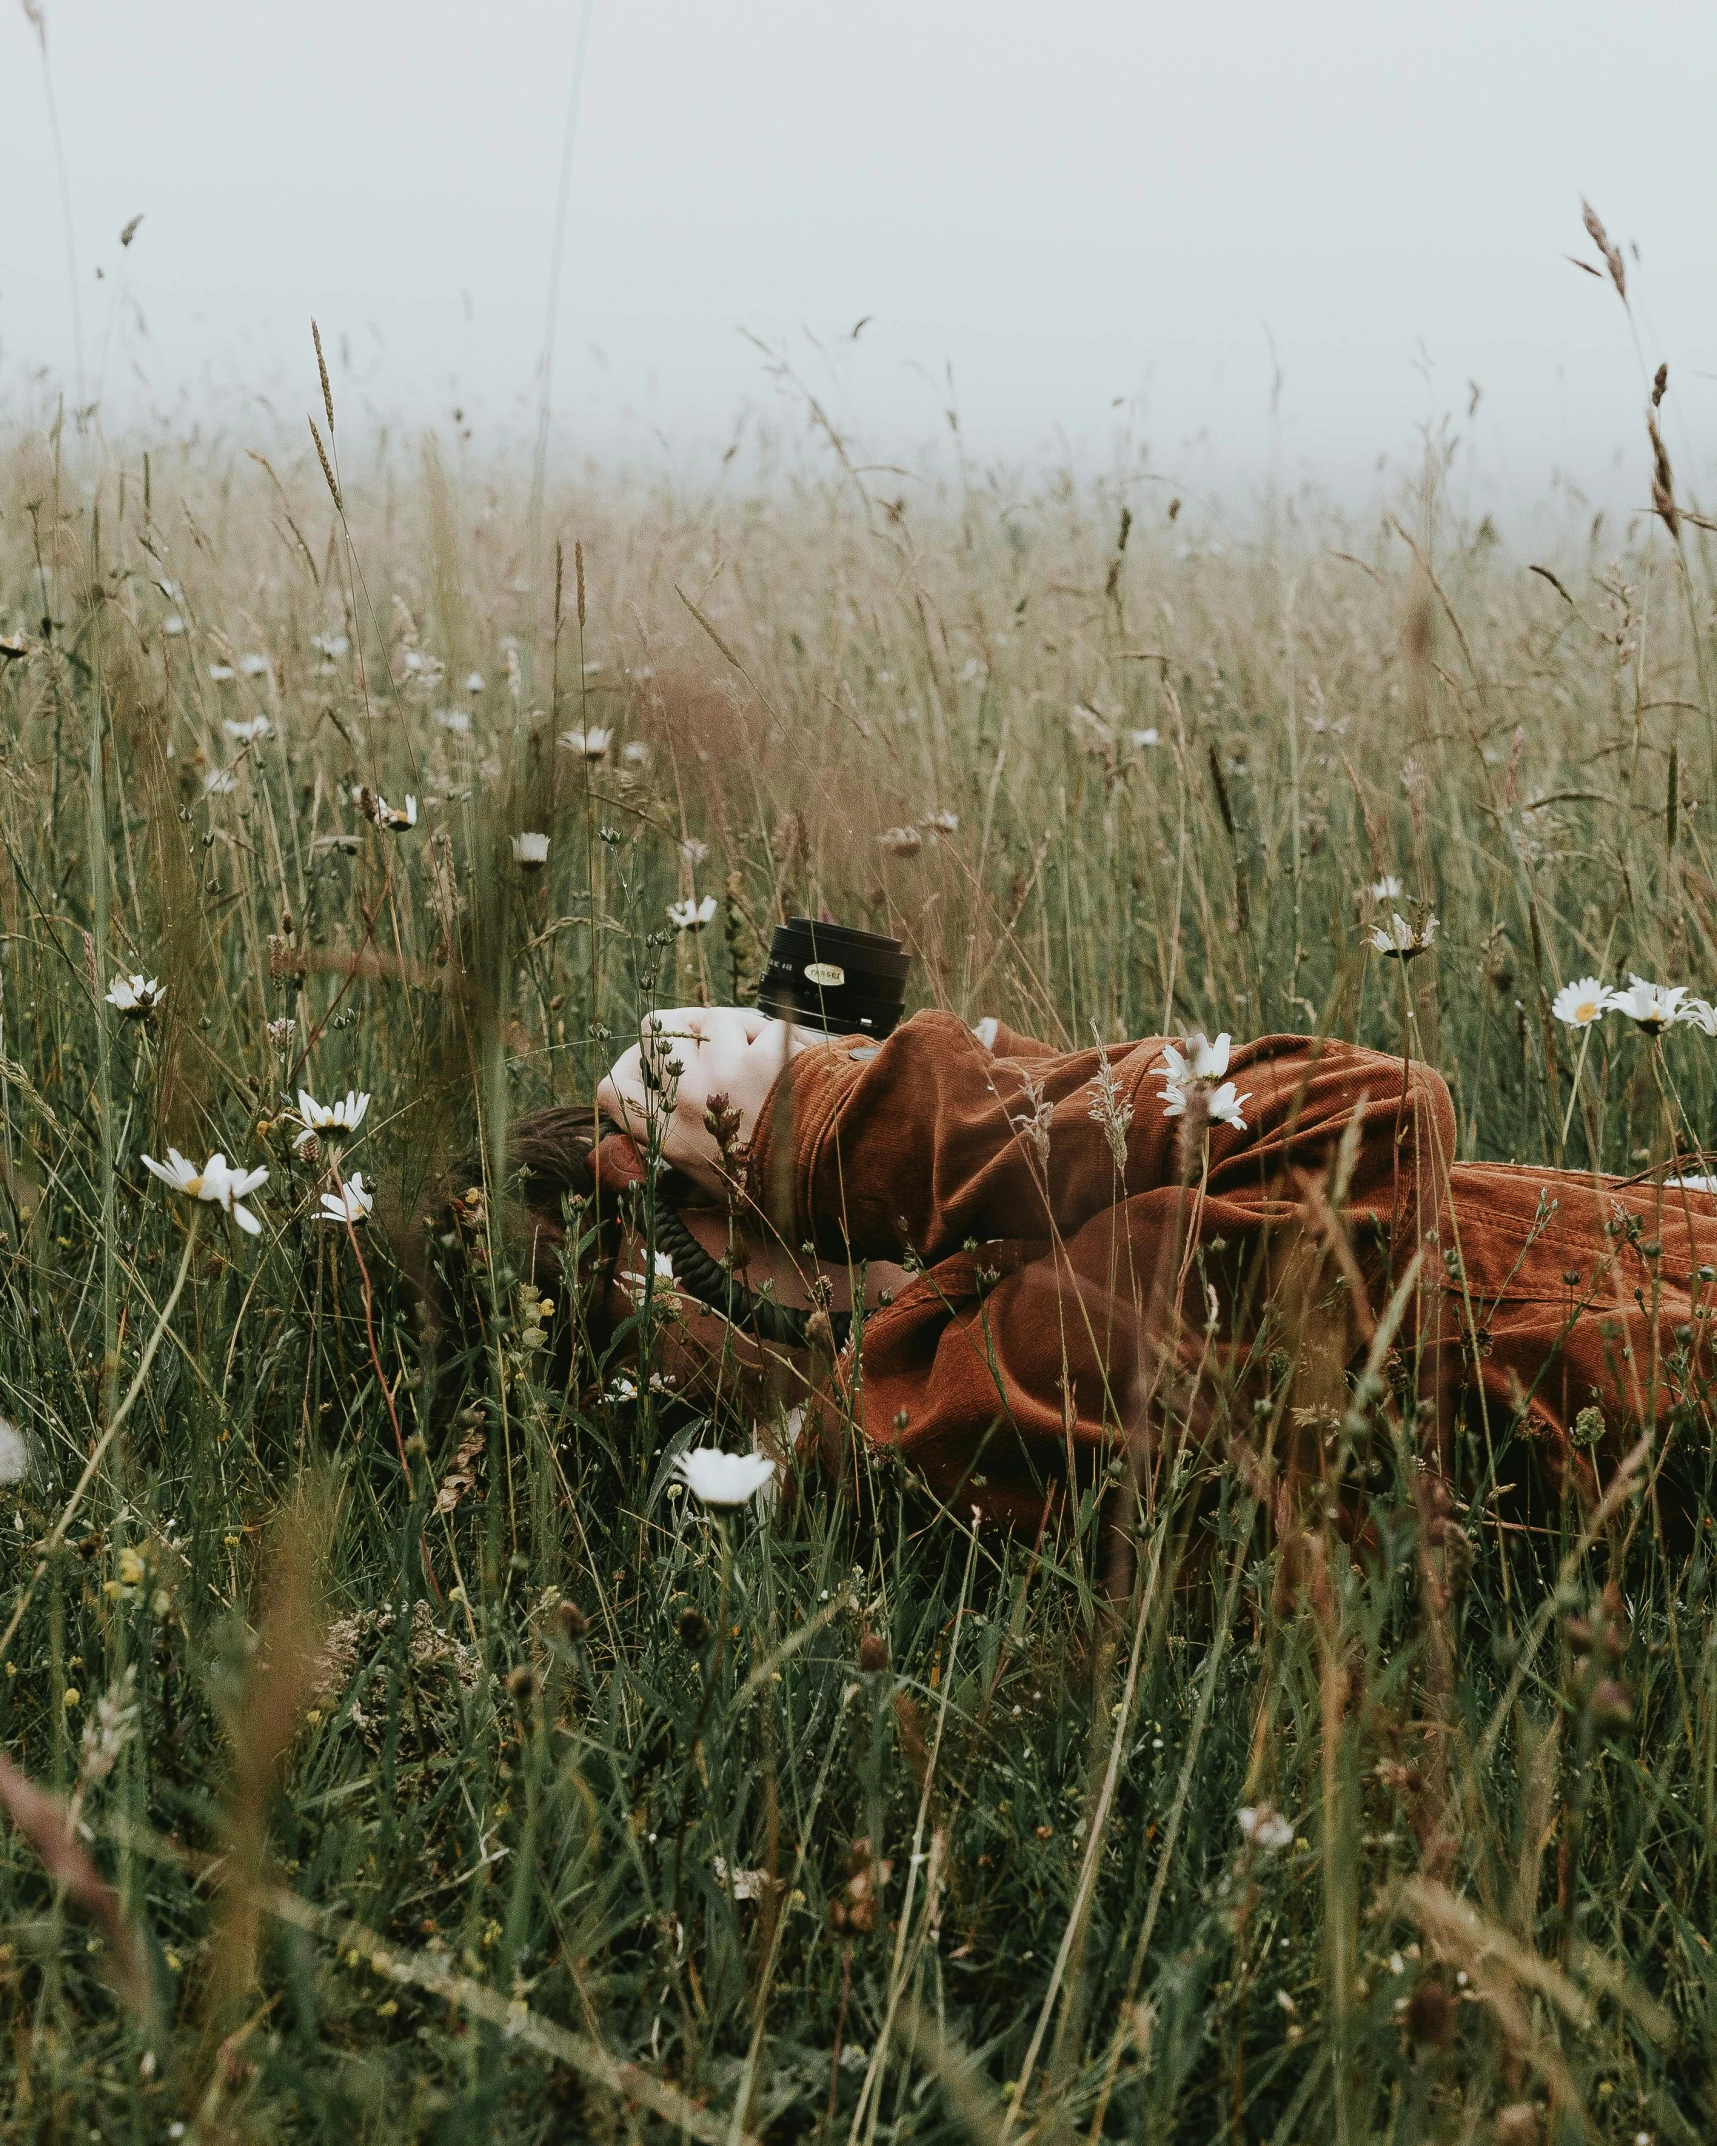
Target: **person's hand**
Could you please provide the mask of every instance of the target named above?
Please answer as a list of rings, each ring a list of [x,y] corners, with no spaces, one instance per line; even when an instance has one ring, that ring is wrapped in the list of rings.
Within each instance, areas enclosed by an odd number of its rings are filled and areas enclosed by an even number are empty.
[[[803,1031],[745,1008],[685,1008],[652,1013],[641,1025],[641,1042],[616,1062],[597,1090],[598,1108],[627,1130],[642,1149],[647,1143],[652,1119],[662,1119],[661,1152],[670,1164],[712,1192],[722,1192],[722,1147],[709,1123],[712,1103],[725,1099],[723,1137],[729,1151],[747,1146],[760,1111],[785,1063],[812,1039]]]

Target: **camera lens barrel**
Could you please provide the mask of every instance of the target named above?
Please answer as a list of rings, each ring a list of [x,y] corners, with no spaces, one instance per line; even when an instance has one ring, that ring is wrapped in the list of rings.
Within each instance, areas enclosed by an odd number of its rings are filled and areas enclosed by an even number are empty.
[[[775,930],[756,1004],[764,1014],[832,1034],[889,1035],[900,1019],[912,959],[896,939],[797,916]]]

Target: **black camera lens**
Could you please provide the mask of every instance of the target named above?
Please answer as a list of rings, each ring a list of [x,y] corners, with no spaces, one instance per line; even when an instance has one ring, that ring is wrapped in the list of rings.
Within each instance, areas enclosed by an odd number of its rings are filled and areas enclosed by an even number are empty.
[[[900,1021],[911,957],[896,939],[797,916],[776,929],[756,1004],[764,1014],[832,1034],[863,1033],[880,1038],[887,1036]]]

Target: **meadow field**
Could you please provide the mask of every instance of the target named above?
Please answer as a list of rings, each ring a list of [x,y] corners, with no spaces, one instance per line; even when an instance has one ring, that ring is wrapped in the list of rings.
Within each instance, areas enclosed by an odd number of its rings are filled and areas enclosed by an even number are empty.
[[[1597,1514],[1536,1495],[1537,1456],[1508,1423],[1459,1443],[1456,1510],[1429,1531],[1388,1383],[1359,1387],[1331,1436],[1328,1481],[1363,1485],[1371,1536],[1361,1555],[1213,1444],[1184,1452],[1117,1568],[1103,1484],[1034,1541],[940,1513],[890,1457],[719,1524],[671,1476],[685,1438],[746,1448],[754,1425],[699,1421],[645,1374],[560,1364],[563,1279],[511,1265],[507,1125],[535,1104],[583,1101],[649,1006],[748,998],[774,922],[803,911],[899,934],[916,956],[911,999],[1074,1044],[1190,1030],[1323,1033],[1430,1060],[1451,1083],[1463,1156],[1632,1171],[1702,1144],[1717,1093],[1717,1040],[1553,1020],[1559,986],[1588,973],[1717,989],[1717,585],[1698,518],[1649,513],[1653,460],[1642,420],[1638,516],[1566,516],[1530,557],[1460,511],[1451,437],[1372,515],[1276,495],[1225,521],[1147,477],[919,480],[863,465],[839,438],[693,486],[592,477],[534,498],[529,472],[446,440],[351,439],[306,365],[320,440],[96,436],[15,417],[0,464],[0,1657],[0,2129],[14,2139],[1070,2141],[1701,2141],[1717,2107],[1717,1703],[1712,1506],[1672,1533],[1625,1482]],[[268,1175],[222,1211],[148,1172],[170,1149]],[[371,1102],[301,1146],[298,1093]],[[480,1151],[494,1181],[454,1222],[443,1173]],[[1381,959],[1366,935],[1395,913],[1429,944],[1412,963]],[[1657,1426],[1702,1483],[1710,1422]]]

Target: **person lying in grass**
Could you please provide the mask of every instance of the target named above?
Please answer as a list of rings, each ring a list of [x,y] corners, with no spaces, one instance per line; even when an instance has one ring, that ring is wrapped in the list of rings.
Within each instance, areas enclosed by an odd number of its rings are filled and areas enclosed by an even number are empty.
[[[1523,1437],[1552,1492],[1590,1507],[1645,1430],[1651,1468],[1680,1465],[1711,1398],[1708,1322],[1717,1298],[1717,1197],[1692,1185],[1459,1161],[1447,1084],[1432,1068],[1326,1039],[1156,1038],[1071,1053],[941,1012],[918,1013],[884,1041],[812,1035],[738,1008],[657,1014],[599,1087],[596,1112],[537,1113],[514,1128],[541,1269],[569,1226],[595,1247],[606,1333],[635,1333],[641,1297],[666,1315],[650,1359],[682,1395],[707,1403],[726,1378],[747,1408],[793,1400],[832,1459],[852,1434],[897,1454],[947,1506],[1035,1529],[1072,1487],[1129,1471],[1146,1494],[1176,1431],[1317,1475],[1340,1467],[1353,1400],[1384,1400],[1428,1463],[1447,1470],[1457,1435],[1478,1437],[1479,1473],[1496,1486],[1499,1457]],[[642,1184],[658,1169],[652,1274],[645,1276]]]

